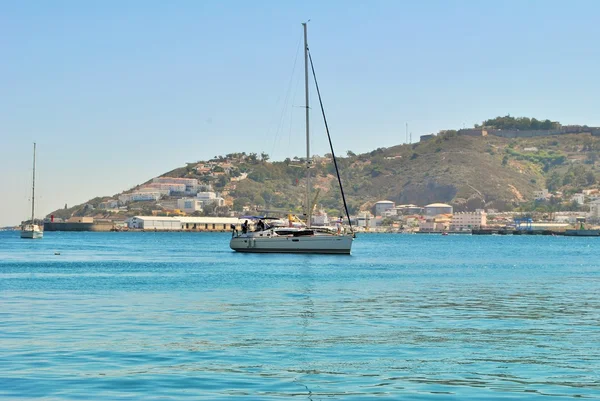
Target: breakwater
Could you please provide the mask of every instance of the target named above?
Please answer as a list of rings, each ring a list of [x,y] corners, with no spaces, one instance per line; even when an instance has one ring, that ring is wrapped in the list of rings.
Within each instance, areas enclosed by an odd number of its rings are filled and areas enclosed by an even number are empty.
[[[91,223],[69,222],[44,222],[44,231],[85,231],[102,232],[115,231],[115,225],[110,222],[95,222]]]

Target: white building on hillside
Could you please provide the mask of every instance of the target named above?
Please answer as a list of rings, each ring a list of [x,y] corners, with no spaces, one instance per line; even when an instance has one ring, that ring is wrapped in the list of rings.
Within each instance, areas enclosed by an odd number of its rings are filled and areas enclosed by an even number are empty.
[[[179,184],[185,184],[185,193],[190,194],[197,194],[199,185],[197,179],[185,178],[161,177],[157,177],[153,179],[153,183]]]
[[[479,229],[487,225],[487,215],[484,210],[479,210],[475,212],[461,212],[453,214],[450,226],[451,231],[465,231],[473,229]]]
[[[98,208],[101,209],[114,209],[118,208],[119,204],[119,203],[117,200],[113,199],[109,199],[100,203],[99,202]]]
[[[585,202],[585,195],[582,193],[577,193],[572,196],[571,201],[573,201],[580,205],[583,205]]]
[[[177,208],[185,212],[190,214],[195,212],[198,211],[202,211],[202,201],[195,198],[180,198],[182,199],[177,199]]]
[[[224,204],[224,200],[223,198],[218,196],[215,192],[198,192],[196,196],[198,200],[202,201],[202,206],[207,206],[205,205],[216,203],[216,206],[223,206]]]
[[[534,199],[538,201],[544,201],[548,199],[549,195],[548,189],[546,187],[545,189],[534,191]]]
[[[161,198],[161,194],[155,191],[151,192],[149,191],[147,192],[135,192],[123,194],[119,195],[119,203],[125,204],[130,202],[141,201],[156,201]]]
[[[166,196],[171,195],[175,193],[186,193],[186,185],[183,183],[156,183],[152,182],[154,183],[147,184],[141,187],[138,191],[157,191]]]

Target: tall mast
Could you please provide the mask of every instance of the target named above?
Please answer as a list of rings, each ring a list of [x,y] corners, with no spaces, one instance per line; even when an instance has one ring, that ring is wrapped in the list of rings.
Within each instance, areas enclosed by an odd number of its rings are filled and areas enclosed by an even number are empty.
[[[312,210],[310,198],[310,143],[309,120],[309,94],[308,71],[308,54],[307,31],[307,23],[302,23],[304,34],[304,47],[305,69],[305,98],[306,132],[306,206],[307,226],[311,226],[311,216]]]
[[[31,223],[33,226],[34,222],[34,218],[35,200],[35,176],[36,156],[36,144],[34,141],[33,148],[33,170],[32,191],[32,212]]]

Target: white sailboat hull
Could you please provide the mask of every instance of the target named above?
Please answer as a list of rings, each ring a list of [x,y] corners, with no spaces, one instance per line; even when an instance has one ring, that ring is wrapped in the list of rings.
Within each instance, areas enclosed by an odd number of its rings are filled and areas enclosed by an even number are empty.
[[[39,239],[43,238],[43,231],[40,230],[38,226],[34,226],[34,227],[30,226],[26,227],[21,230],[20,237],[24,239]]]
[[[344,235],[317,235],[313,236],[302,236],[298,237],[288,236],[259,237],[255,236],[241,236],[232,238],[230,242],[230,248],[238,252],[261,253],[304,253],[327,254],[350,254],[353,240],[352,236]]]

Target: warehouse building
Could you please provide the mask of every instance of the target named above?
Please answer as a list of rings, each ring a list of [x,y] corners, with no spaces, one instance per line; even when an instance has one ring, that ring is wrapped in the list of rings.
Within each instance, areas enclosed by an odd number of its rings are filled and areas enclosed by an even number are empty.
[[[148,231],[230,231],[233,223],[239,230],[243,221],[235,217],[205,217],[167,216],[135,216],[126,221],[128,228]]]

